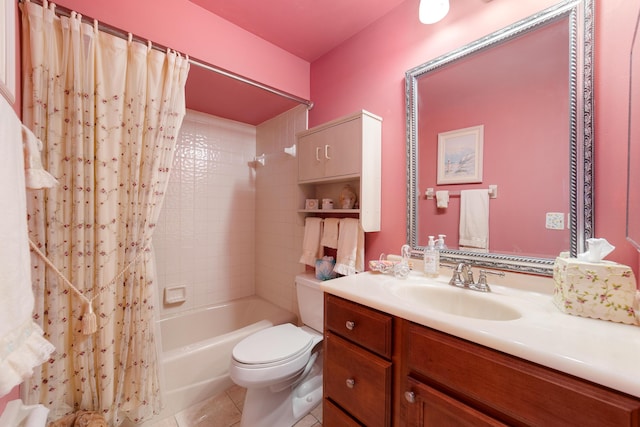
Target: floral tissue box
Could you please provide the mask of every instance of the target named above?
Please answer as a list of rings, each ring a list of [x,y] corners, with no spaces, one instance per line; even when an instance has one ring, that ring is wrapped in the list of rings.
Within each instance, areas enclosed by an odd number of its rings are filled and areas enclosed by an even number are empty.
[[[594,263],[579,260],[575,258],[557,258],[554,265],[554,279],[555,283],[554,298],[555,305],[562,311],[569,314],[606,320],[629,324],[640,325],[640,292],[637,291],[634,273],[628,266],[606,261]]]

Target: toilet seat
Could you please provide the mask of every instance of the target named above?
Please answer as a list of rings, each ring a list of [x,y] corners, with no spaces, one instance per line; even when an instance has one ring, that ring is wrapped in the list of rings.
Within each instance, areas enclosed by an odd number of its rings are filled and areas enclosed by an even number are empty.
[[[264,367],[287,363],[289,361],[297,358],[309,351],[314,344],[313,336],[302,329],[292,324],[288,323],[263,329],[253,334],[239,342],[234,348],[232,352],[233,359],[248,368],[252,366],[259,367]]]

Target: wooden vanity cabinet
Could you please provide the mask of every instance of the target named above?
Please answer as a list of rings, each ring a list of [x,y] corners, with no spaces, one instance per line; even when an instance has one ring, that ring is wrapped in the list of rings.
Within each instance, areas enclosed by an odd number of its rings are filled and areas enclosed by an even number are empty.
[[[324,369],[323,378],[324,395],[323,408],[323,424],[331,427],[354,426],[382,427],[391,425],[392,391],[392,352],[393,320],[392,316],[325,293],[325,307]]]
[[[640,399],[599,385],[367,307],[329,294],[325,294],[324,387],[323,415],[324,425],[332,427],[368,426],[435,427],[521,426],[640,427]]]
[[[586,381],[428,328],[405,321],[403,328],[402,373],[405,381],[402,391],[405,397],[401,400],[403,419],[400,425],[415,426],[498,426],[504,425],[521,426],[640,426],[640,399]]]

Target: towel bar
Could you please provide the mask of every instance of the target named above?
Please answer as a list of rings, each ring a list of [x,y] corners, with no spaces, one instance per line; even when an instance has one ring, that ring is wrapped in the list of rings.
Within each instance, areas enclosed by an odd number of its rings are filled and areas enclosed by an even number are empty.
[[[498,194],[498,186],[496,185],[489,185],[488,192],[491,199],[493,199],[497,198]],[[435,197],[435,192],[434,188],[429,187],[425,192],[425,195],[427,199],[434,199]],[[452,197],[460,196],[460,191],[449,191],[449,197],[454,196]]]

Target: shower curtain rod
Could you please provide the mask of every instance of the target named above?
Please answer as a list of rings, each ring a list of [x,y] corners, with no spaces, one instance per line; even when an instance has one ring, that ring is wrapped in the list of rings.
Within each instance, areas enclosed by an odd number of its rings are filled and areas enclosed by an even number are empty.
[[[312,109],[315,104],[311,101],[280,90],[215,66],[200,60],[188,56],[189,63],[196,66],[218,74],[223,75],[265,91],[307,106],[308,110]],[[168,47],[160,45],[154,42],[132,34],[116,27],[103,23],[99,20],[81,14],[83,20],[90,23],[98,21],[98,29],[116,37],[128,40],[130,34],[132,35],[132,40],[145,44],[151,43],[152,48],[161,51],[166,52]],[[56,15],[70,17],[72,10],[54,3],[55,7],[54,11]],[[43,6],[44,0],[27,0]],[[22,4],[26,0],[20,0]]]

